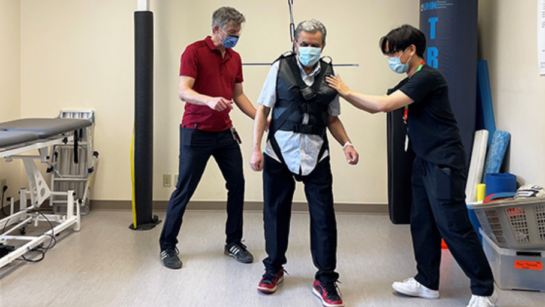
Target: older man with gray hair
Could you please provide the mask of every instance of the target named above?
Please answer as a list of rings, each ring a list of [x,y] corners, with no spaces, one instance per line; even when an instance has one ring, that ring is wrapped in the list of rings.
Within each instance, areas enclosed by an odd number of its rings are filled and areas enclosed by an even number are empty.
[[[253,119],[256,111],[244,93],[242,85],[243,80],[241,58],[239,54],[232,49],[239,39],[242,24],[245,20],[244,16],[233,7],[221,7],[213,13],[212,24],[213,35],[189,45],[181,56],[179,84],[179,98],[186,102],[180,132],[179,176],[175,191],[171,195],[163,228],[160,239],[161,259],[166,268],[177,269],[182,268],[182,263],[178,256],[177,239],[186,207],[200,180],[210,157],[214,157],[225,179],[228,192],[227,203],[226,242],[224,253],[243,263],[252,263],[253,257],[242,243],[243,227],[244,181],[242,157],[239,145],[240,141],[231,121],[229,113],[233,108],[232,101],[248,116]]]
[[[324,306],[344,306],[336,285],[339,275],[336,271],[337,232],[332,189],[332,177],[326,128],[330,131],[334,138],[340,143],[349,164],[357,164],[358,155],[350,141],[339,118],[340,106],[338,93],[326,84],[325,77],[335,74],[332,64],[321,59],[321,53],[325,45],[326,29],[322,23],[316,20],[308,20],[300,23],[296,29],[294,45],[296,53],[282,56],[272,65],[258,100],[259,106],[255,117],[253,151],[250,163],[254,171],[263,171],[264,201],[264,223],[267,258],[263,261],[266,271],[257,287],[260,292],[268,294],[274,293],[284,277],[283,265],[287,262],[286,255],[292,202],[296,181],[304,182],[311,222],[311,249],[314,265],[318,268],[312,290],[321,300]],[[266,148],[263,155],[261,148],[262,137],[272,108],[272,115]]]

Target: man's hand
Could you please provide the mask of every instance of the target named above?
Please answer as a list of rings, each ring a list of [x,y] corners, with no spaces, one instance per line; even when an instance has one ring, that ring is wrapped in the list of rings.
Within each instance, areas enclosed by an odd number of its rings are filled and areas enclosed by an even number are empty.
[[[350,90],[347,85],[343,82],[340,76],[336,77],[332,75],[326,77],[326,81],[330,87],[334,89],[338,92],[340,96],[344,98],[349,94]]]
[[[252,170],[255,171],[262,171],[263,167],[263,162],[264,158],[263,157],[263,153],[259,150],[254,150],[250,159],[250,165]]]
[[[356,151],[352,145],[345,146],[344,153],[347,160],[350,165],[355,165],[358,163],[359,159],[359,155]]]
[[[211,109],[220,112],[225,110],[228,109],[233,110],[233,105],[232,107],[233,102],[224,98],[220,97],[214,97],[209,100],[206,103]]]

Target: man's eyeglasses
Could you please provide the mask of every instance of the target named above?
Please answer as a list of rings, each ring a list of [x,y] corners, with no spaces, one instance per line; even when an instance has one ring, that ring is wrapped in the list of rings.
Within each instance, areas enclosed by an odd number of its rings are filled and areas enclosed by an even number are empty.
[[[236,37],[240,36],[240,33],[241,31],[232,30],[226,31],[224,29],[220,29],[223,30],[221,31],[228,35],[232,36],[236,36]]]

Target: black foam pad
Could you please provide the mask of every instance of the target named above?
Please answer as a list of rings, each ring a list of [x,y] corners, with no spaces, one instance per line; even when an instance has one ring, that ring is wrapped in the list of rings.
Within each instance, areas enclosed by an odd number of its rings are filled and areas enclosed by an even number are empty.
[[[148,11],[139,11],[134,13],[135,29],[135,133],[134,156],[135,178],[135,202],[137,227],[144,224],[154,223],[152,212],[153,190],[153,74],[153,13]]]
[[[387,138],[388,160],[388,199],[390,220],[395,224],[409,224],[412,200],[412,191],[411,180],[412,168],[415,157],[415,155],[409,145],[409,150],[405,151],[405,128],[403,120],[403,116],[404,108],[387,113]]]

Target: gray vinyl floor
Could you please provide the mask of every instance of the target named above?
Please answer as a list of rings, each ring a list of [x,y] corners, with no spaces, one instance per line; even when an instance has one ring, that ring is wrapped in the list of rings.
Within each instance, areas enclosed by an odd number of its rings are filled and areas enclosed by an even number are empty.
[[[267,296],[257,293],[256,286],[263,272],[261,261],[265,256],[262,221],[262,214],[258,212],[245,212],[245,243],[257,260],[252,264],[240,264],[223,254],[225,212],[188,211],[185,217],[179,245],[184,266],[181,270],[171,270],[164,268],[159,260],[158,239],[162,225],[147,232],[138,232],[127,229],[132,222],[132,213],[117,211],[94,211],[84,218],[81,232],[75,233],[70,230],[60,235],[58,245],[47,253],[45,260],[34,264],[17,262],[0,269],[0,307],[23,306],[203,306],[209,307],[238,306],[258,307],[295,306],[320,306],[319,300],[310,292],[315,272],[309,250],[309,228],[308,213],[293,213],[287,269],[290,274],[275,294]],[[447,251],[443,257],[441,284],[439,301],[403,297],[392,292],[391,282],[415,275],[409,227],[392,225],[386,215],[356,215],[338,214],[339,237],[338,270],[341,275],[341,289],[346,306],[465,306],[470,298],[469,281]],[[500,306],[545,306],[545,293],[510,291],[500,291]],[[160,219],[164,217],[164,212],[159,212]]]

